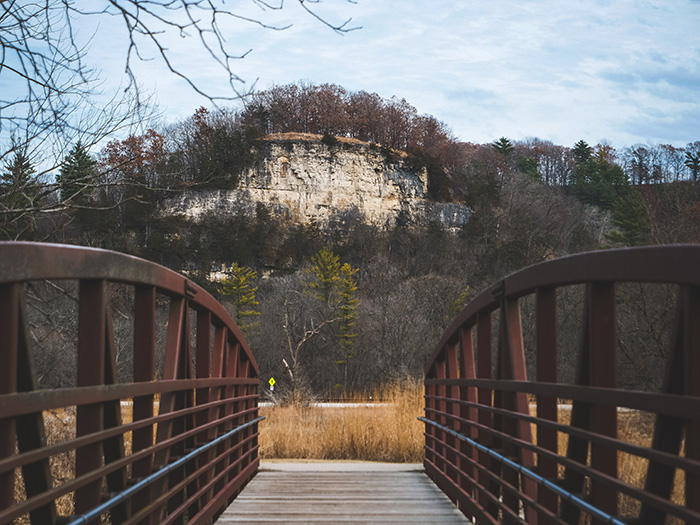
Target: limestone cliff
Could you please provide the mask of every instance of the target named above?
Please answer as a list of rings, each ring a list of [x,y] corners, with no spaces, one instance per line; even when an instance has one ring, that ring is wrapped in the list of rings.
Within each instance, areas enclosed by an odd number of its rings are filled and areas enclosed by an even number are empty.
[[[387,150],[375,145],[342,138],[331,144],[322,141],[320,136],[305,134],[280,134],[268,136],[261,141],[259,160],[241,174],[237,188],[230,190],[187,191],[168,202],[167,213],[183,214],[195,221],[210,212],[222,215],[253,211],[259,203],[265,205],[273,214],[286,217],[290,220],[305,223],[312,221],[322,225],[345,213],[358,214],[366,221],[381,226],[395,224],[398,219],[421,225],[435,220],[447,228],[456,228],[466,223],[468,216],[467,208],[458,204],[438,203],[427,200],[428,183],[426,169],[413,167],[405,154]]]

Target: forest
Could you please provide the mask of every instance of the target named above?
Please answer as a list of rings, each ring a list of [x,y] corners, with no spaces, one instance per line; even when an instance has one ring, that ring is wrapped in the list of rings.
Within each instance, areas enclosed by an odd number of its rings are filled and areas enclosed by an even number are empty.
[[[223,300],[242,327],[258,359],[263,381],[275,376],[277,398],[335,398],[386,382],[422,377],[424,363],[450,321],[471,298],[507,274],[528,265],[575,252],[648,244],[700,242],[700,140],[682,147],[638,144],[616,149],[605,143],[590,145],[582,139],[569,147],[535,138],[520,141],[502,137],[484,145],[458,141],[447,125],[419,112],[406,101],[365,92],[350,92],[339,86],[298,83],[260,91],[238,106],[214,110],[200,108],[190,118],[106,143],[97,153],[76,142],[55,174],[40,174],[26,150],[18,149],[0,168],[0,239],[69,243],[113,249],[146,258],[185,273]],[[292,224],[259,205],[254,214],[223,219],[213,214],[196,223],[162,213],[162,202],[183,189],[234,188],[243,169],[256,159],[256,140],[277,132],[316,133],[331,147],[339,137],[355,138],[389,150],[405,151],[416,165],[427,168],[431,200],[466,203],[473,214],[459,233],[446,232],[437,224],[418,225],[400,221],[391,227],[367,224],[359,214],[339,212],[330,225]],[[657,381],[658,333],[671,307],[661,299],[641,315],[624,309],[633,297],[656,298],[660,290],[629,287],[619,289],[623,327],[620,344],[627,361],[621,372],[623,384],[648,386]],[[58,386],[73,381],[55,359],[63,355],[60,342],[38,329],[34,337],[53,349],[44,356],[43,386]],[[49,286],[35,292],[50,304],[64,304],[72,291]],[[578,326],[562,330],[562,353],[574,355]],[[46,313],[59,307],[35,312],[37,327],[48,324],[71,330]],[[560,297],[564,314],[581,307],[581,297]],[[116,309],[128,316],[130,298],[114,290]],[[563,378],[571,373],[572,363],[563,358],[560,365]],[[128,376],[130,363],[126,351],[119,368]],[[212,280],[212,272],[223,272],[224,281]],[[526,323],[526,339],[533,337]]]

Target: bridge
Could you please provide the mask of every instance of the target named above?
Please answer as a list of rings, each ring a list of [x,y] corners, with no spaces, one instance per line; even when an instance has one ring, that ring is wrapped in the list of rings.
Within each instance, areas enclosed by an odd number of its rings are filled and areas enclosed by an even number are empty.
[[[460,314],[435,347],[425,374],[425,458],[420,476],[428,480],[429,508],[442,501],[462,514],[445,522],[508,523],[700,523],[700,246],[667,246],[586,253],[545,262],[514,273],[473,300]],[[11,242],[0,246],[0,523],[205,523],[260,514],[270,506],[270,497],[256,498],[256,485],[270,472],[260,470],[258,431],[261,418],[258,411],[259,373],[255,358],[234,321],[210,294],[183,276],[155,264],[115,252],[69,246]],[[618,383],[617,286],[624,283],[666,283],[677,304],[664,354],[665,380],[658,391],[623,389]],[[76,373],[73,386],[41,390],[32,347],[37,325],[28,312],[26,299],[42,286],[51,287],[70,304],[60,322],[75,327],[75,358],[65,357]],[[562,295],[571,287],[583,294],[574,381],[562,381],[557,317]],[[120,372],[112,306],[116,297],[130,307],[132,369]],[[653,429],[651,440],[639,443],[627,439],[620,430],[621,418],[642,413]],[[383,492],[400,507],[403,500],[385,485],[408,483],[399,476],[374,488],[377,501]],[[633,480],[619,467],[623,459],[638,458],[642,473]],[[347,473],[326,478],[326,499],[334,501],[333,485],[353,478]],[[303,500],[301,488],[313,480],[297,476],[294,500]],[[67,463],[68,476],[55,476],[51,468],[59,460]],[[65,437],[56,442],[50,428],[59,418]],[[353,506],[368,522],[367,503]],[[534,341],[526,341],[523,333],[534,327]],[[278,472],[279,484],[294,473]]]

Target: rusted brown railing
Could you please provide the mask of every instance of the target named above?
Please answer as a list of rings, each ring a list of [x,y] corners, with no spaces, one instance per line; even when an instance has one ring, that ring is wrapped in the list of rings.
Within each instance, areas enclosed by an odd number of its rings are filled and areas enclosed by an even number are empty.
[[[424,464],[428,474],[460,508],[464,514],[480,523],[577,523],[587,515],[594,523],[700,523],[700,246],[665,246],[594,252],[570,256],[529,267],[511,275],[473,300],[452,324],[436,348],[426,369],[426,455]],[[655,392],[618,388],[617,285],[624,282],[677,284],[677,311],[669,335],[663,387]],[[575,381],[568,384],[558,383],[558,290],[583,284],[585,297],[581,321],[582,334]],[[647,444],[621,438],[617,424],[621,413],[651,414],[654,435]],[[534,348],[525,351],[520,303],[528,296],[534,296]],[[618,471],[618,459],[624,457],[642,458],[643,470],[636,483]],[[528,381],[526,354],[533,356],[536,379]],[[570,417],[566,414],[562,403],[569,405]],[[491,333],[499,332],[496,346]]]
[[[42,525],[70,522],[111,523],[210,523],[258,471],[258,368],[255,360],[235,322],[212,296],[186,278],[159,265],[115,252],[69,246],[11,242],[0,244],[0,524],[18,520]],[[27,286],[43,281],[77,281],[78,296],[77,387],[39,390],[33,367],[32,334],[26,307]],[[111,293],[115,282],[130,289],[133,297],[133,382],[118,382]],[[46,446],[45,414],[67,407],[73,409],[65,423],[75,430],[67,440]],[[60,454],[71,458],[72,473],[57,480],[52,474],[52,463]],[[168,310],[163,349],[157,341],[157,304]],[[59,515],[55,500],[72,496],[73,508],[70,515]],[[164,352],[162,368],[156,366],[157,352]],[[109,510],[93,511],[108,500]],[[121,421],[125,405],[129,421]]]

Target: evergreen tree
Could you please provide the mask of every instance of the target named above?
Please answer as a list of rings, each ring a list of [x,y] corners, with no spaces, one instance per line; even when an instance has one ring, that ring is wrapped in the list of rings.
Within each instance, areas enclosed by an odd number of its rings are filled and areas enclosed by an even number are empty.
[[[592,149],[584,140],[580,140],[573,146],[572,152],[576,165],[581,165],[585,163],[591,159],[592,155]]]
[[[626,175],[620,166],[611,163],[605,160],[595,159],[590,155],[587,160],[577,165],[572,174],[572,190],[579,200],[587,204],[595,205],[607,210],[612,210],[618,198],[624,190],[630,186]]]
[[[465,308],[468,303],[470,299],[470,287],[466,285],[466,287],[455,300],[452,304],[450,308],[450,317],[452,318],[456,316]]]
[[[628,187],[617,199],[613,212],[613,221],[618,230],[613,232],[609,237],[610,241],[618,242],[627,246],[643,245],[647,241],[649,229],[649,218],[648,213],[644,205],[641,194],[634,187]]]
[[[492,143],[493,148],[495,149],[505,157],[508,158],[513,151],[514,147],[510,140],[506,137],[502,137]]]
[[[339,299],[340,331],[339,338],[345,350],[348,357],[352,357],[352,349],[356,335],[353,331],[354,329],[357,317],[357,307],[360,301],[356,296],[357,286],[354,277],[358,270],[352,268],[350,264],[346,263],[340,268],[339,279]]]
[[[700,174],[700,153],[696,154],[690,151],[686,151],[685,156],[684,165],[690,169],[692,176],[694,181],[697,181]]]
[[[344,387],[347,392],[347,381],[349,361],[354,356],[354,338],[358,335],[354,332],[357,316],[357,308],[360,300],[356,297],[357,285],[354,276],[358,269],[353,269],[350,264],[346,263],[340,268],[339,275],[339,304],[340,330],[337,336],[341,346],[343,355],[343,359],[337,363],[344,366]]]
[[[13,240],[23,237],[28,230],[34,225],[33,216],[30,210],[39,204],[41,185],[34,179],[35,169],[25,150],[18,150],[12,158],[5,164],[4,169],[0,174],[0,209],[8,212],[0,215],[0,232],[3,238]]]
[[[584,203],[597,206],[612,213],[613,222],[618,229],[609,236],[609,240],[627,245],[636,245],[643,244],[647,238],[648,228],[648,215],[643,203],[641,195],[630,185],[628,178],[620,166],[607,160],[605,155],[592,155],[592,149],[583,141],[579,141],[574,148],[574,155],[577,165],[572,174],[572,189],[577,198]]]
[[[329,308],[334,309],[333,301],[337,286],[341,278],[339,257],[335,255],[330,248],[324,247],[315,255],[311,259],[313,265],[308,271],[316,278],[307,284],[311,290],[312,295],[319,300],[327,304]]]
[[[221,294],[232,299],[235,309],[235,319],[238,325],[241,330],[248,333],[257,326],[257,322],[251,320],[261,314],[255,308],[260,304],[256,299],[256,293],[258,288],[254,284],[257,278],[257,273],[250,268],[240,266],[235,262],[227,271],[227,277],[221,281]]]
[[[62,202],[69,202],[76,204],[84,205],[89,202],[90,192],[90,185],[94,182],[95,172],[95,162],[91,157],[82,143],[79,140],[74,147],[65,158],[56,181],[60,184],[60,194]]]

